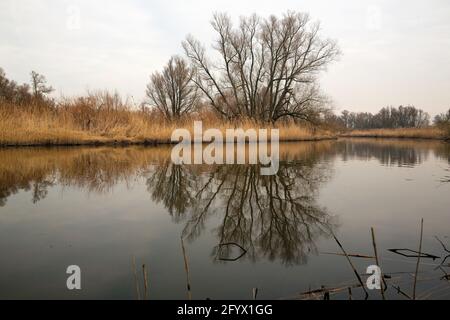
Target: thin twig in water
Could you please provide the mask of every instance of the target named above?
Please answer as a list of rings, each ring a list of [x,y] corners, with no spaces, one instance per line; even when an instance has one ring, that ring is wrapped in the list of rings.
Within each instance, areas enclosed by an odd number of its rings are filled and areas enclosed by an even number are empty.
[[[421,254],[422,248],[423,230],[423,217],[421,220],[420,243],[419,241],[419,252],[416,267],[415,275],[414,279],[413,292],[413,300],[417,299],[416,298],[416,290],[417,280],[419,269]]]
[[[395,289],[396,289],[398,293],[402,295],[411,300],[412,299],[408,294],[401,290],[400,286],[396,287],[393,285],[391,286]]]
[[[143,271],[144,287],[144,300],[147,300],[148,298],[148,280],[146,268],[145,264],[143,264],[142,267]]]
[[[450,275],[448,274],[447,273],[441,266],[437,267],[444,273],[444,276],[440,279],[443,280],[450,280]]]
[[[192,300],[191,288],[190,281],[189,266],[183,239],[183,237],[181,237],[181,244],[184,260],[184,266],[186,274],[187,291],[187,295],[189,300]]]
[[[445,252],[450,253],[450,252],[446,247],[444,243],[436,236],[435,235],[436,240],[440,243],[443,248]],[[450,257],[450,254],[446,256],[442,259],[441,266],[445,264],[446,260]]]
[[[138,300],[141,300],[140,293],[139,282],[138,280],[136,267],[135,256],[133,255],[132,259],[132,263],[134,276],[136,289],[137,297]]]
[[[439,243],[440,243],[444,250],[445,251],[448,253],[450,253],[450,251],[446,248],[445,244],[441,241],[439,237],[435,236],[435,237]]]
[[[241,249],[241,254],[238,256],[234,258],[222,258],[219,256],[218,260],[227,261],[236,261],[243,257],[247,252],[247,250],[237,243],[233,242],[228,242],[230,243],[222,243],[218,245],[218,252],[220,256],[220,254],[222,247],[226,246],[230,246],[232,245],[237,247]]]
[[[376,264],[380,269],[381,270],[381,266],[379,261],[376,243],[375,236],[374,228],[372,226],[371,229],[372,240],[374,251]],[[381,271],[380,278],[381,276],[380,282],[382,299],[385,300],[384,288],[383,287],[384,283],[384,279],[382,271]]]
[[[360,276],[358,272],[354,266],[351,260],[347,254],[345,250],[333,232],[332,235],[338,245],[346,257],[357,279],[365,293],[366,297],[366,300],[368,297],[368,293]]]
[[[357,254],[346,254],[350,257],[359,258],[369,259],[373,259],[376,257],[372,256]],[[324,252],[320,252],[320,254],[330,255],[345,256],[344,254],[340,253]]]

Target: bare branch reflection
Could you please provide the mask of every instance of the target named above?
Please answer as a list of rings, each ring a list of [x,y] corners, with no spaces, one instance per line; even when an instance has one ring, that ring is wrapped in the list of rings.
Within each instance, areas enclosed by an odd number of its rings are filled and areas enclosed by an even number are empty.
[[[259,165],[207,165],[175,166],[170,160],[170,146],[153,148],[138,147],[120,148],[42,148],[0,149],[0,206],[5,206],[8,198],[17,193],[27,192],[31,203],[37,203],[45,198],[55,188],[69,192],[79,189],[87,193],[111,193],[117,185],[132,187],[136,180],[139,185],[144,181],[153,201],[162,203],[175,222],[183,224],[184,236],[191,240],[198,238],[205,230],[213,232],[217,244],[212,251],[213,258],[218,261],[237,258],[242,252],[236,245],[219,245],[227,243],[235,243],[248,250],[242,258],[254,261],[258,259],[280,260],[286,264],[300,264],[306,262],[308,254],[316,252],[316,242],[326,235],[329,228],[336,228],[336,222],[328,212],[317,203],[317,193],[321,185],[330,178],[334,159],[378,160],[382,165],[417,166],[432,155],[450,164],[450,145],[436,141],[412,141],[353,139],[351,140],[284,144],[280,146],[280,168],[275,176],[261,176]],[[446,182],[450,180],[447,168],[443,168],[436,176],[439,181]]]
[[[200,173],[194,171],[193,167],[185,167],[172,164],[168,162],[156,168],[152,176],[148,179],[147,186],[154,200],[161,201],[175,217],[176,221],[186,220],[182,236],[194,241],[205,229],[208,220],[218,220],[218,225],[212,229],[217,238],[217,245],[213,251],[213,256],[222,260],[233,260],[233,246],[219,246],[225,243],[236,243],[247,250],[245,257],[253,261],[263,257],[273,260],[279,259],[286,264],[299,264],[306,263],[308,254],[316,252],[315,242],[319,238],[328,234],[327,230],[335,227],[333,219],[326,210],[318,205],[315,200],[318,186],[329,178],[330,170],[327,165],[317,163],[313,156],[303,160],[280,163],[280,168],[277,174],[272,176],[261,176],[259,165],[224,165],[212,166]]]

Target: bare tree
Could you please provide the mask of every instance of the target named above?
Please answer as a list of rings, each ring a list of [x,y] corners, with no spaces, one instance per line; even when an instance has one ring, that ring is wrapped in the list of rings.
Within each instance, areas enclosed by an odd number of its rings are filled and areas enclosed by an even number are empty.
[[[150,104],[156,107],[169,120],[179,119],[182,116],[190,112],[194,109],[198,99],[197,86],[191,81],[193,77],[193,71],[183,59],[175,56],[170,59],[168,63],[164,68],[162,73],[156,72],[152,74],[150,82],[147,86],[146,94],[150,100]]]
[[[340,53],[334,41],[328,39],[324,40],[319,36],[319,24],[311,22],[307,14],[288,12],[281,18],[271,16],[265,20],[255,15],[241,18],[239,26],[235,28],[227,14],[215,14],[211,23],[218,36],[214,48],[221,57],[219,64],[213,64],[206,56],[204,47],[190,35],[183,43],[186,54],[198,72],[194,80],[218,113],[230,118],[245,116],[259,120],[274,122],[283,117],[290,117],[313,121],[321,111],[326,99],[320,92],[316,77]]]
[[[33,97],[30,92],[30,87],[26,84],[19,85],[14,81],[7,78],[5,73],[1,67],[0,69],[0,101],[3,101],[19,105],[24,105],[30,103]]]
[[[32,91],[35,98],[42,98],[46,95],[50,93],[55,90],[52,87],[47,85],[47,81],[44,75],[42,75],[32,70],[31,75],[31,81]]]

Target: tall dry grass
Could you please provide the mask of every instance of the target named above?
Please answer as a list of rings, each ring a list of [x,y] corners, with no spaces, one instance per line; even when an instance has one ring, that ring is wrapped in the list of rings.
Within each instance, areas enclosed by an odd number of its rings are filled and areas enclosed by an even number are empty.
[[[204,111],[175,122],[169,122],[159,114],[144,108],[140,109],[134,107],[127,101],[123,101],[118,95],[100,92],[83,97],[62,99],[56,106],[48,107],[40,105],[21,106],[13,105],[0,101],[0,145],[60,145],[93,144],[124,143],[169,143],[173,130],[184,127],[193,133],[193,120],[203,120],[203,130],[210,128],[216,128],[224,132],[229,128],[257,129],[262,128],[274,128],[275,126],[265,124],[260,124],[244,119],[238,122],[231,123],[218,118],[213,113]],[[326,138],[333,138],[333,133],[328,131],[288,122],[276,126],[280,131],[280,139],[284,141],[320,140]]]
[[[378,129],[356,130],[341,134],[342,137],[354,137],[387,138],[400,138],[423,139],[444,139],[446,136],[445,132],[441,128],[435,127],[427,127],[423,128],[410,128],[388,129]]]

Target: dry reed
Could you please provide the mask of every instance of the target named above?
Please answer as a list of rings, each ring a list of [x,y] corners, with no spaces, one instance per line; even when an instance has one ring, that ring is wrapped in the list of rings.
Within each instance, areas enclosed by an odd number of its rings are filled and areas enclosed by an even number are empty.
[[[350,137],[385,138],[400,138],[423,139],[445,139],[446,136],[444,131],[440,128],[436,127],[428,127],[424,128],[410,128],[388,129],[378,129],[356,130],[341,134],[342,137]]]
[[[416,289],[418,273],[419,273],[420,259],[422,254],[422,250],[423,232],[423,219],[422,217],[421,221],[420,238],[418,255],[417,260],[416,268],[414,278],[413,291],[413,295],[412,297],[414,301],[416,298]]]
[[[172,122],[168,121],[158,113],[145,108],[139,108],[121,100],[119,96],[106,93],[97,93],[83,97],[63,100],[55,107],[31,106],[21,106],[13,105],[0,101],[0,145],[78,145],[101,144],[124,144],[169,143],[174,129],[185,128],[193,133],[193,122],[200,119],[203,123],[203,130],[210,128],[216,128],[224,132],[229,128],[255,129],[262,128],[276,128],[270,124],[260,124],[248,119],[243,119],[232,123],[219,118],[214,113],[206,111],[199,112],[180,120]],[[280,130],[280,141],[293,141],[316,140],[334,138],[334,134],[330,131],[317,129],[305,124],[298,124],[291,122],[286,122],[276,125]]]
[[[381,267],[379,259],[377,247],[375,237],[375,232],[373,227],[371,227],[371,230],[372,242],[374,250],[376,264],[382,271]],[[385,300],[384,287],[384,279],[383,274],[381,271],[380,277],[381,275],[380,287],[381,285],[381,295],[383,300]]]

